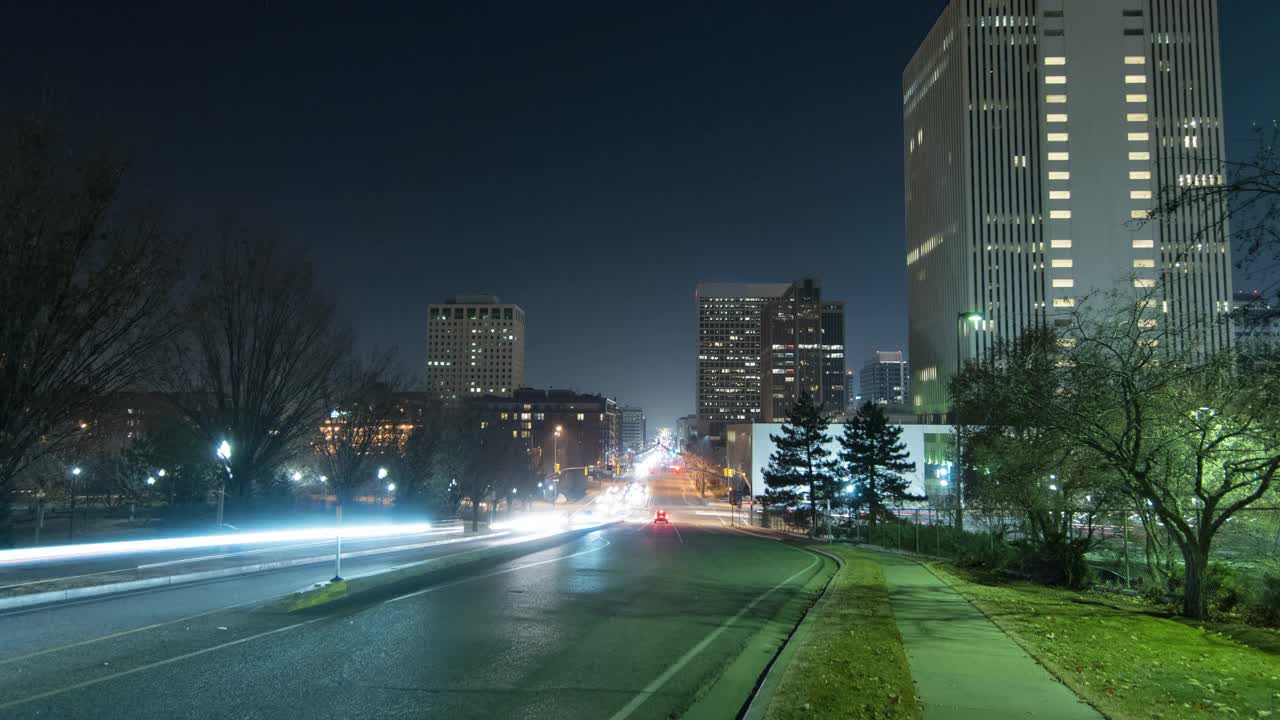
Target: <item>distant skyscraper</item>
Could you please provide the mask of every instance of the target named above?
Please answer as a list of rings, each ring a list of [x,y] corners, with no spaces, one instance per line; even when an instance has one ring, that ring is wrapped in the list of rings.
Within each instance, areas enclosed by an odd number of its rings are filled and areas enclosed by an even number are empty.
[[[820,287],[811,277],[790,285],[780,297],[772,299],[767,305],[762,321],[762,358],[764,365],[762,380],[762,419],[767,422],[784,419],[802,392],[806,392],[817,402],[822,403],[823,371],[823,320]]]
[[[1142,222],[1160,189],[1221,182],[1224,156],[1216,0],[1012,0],[995,5],[984,0],[951,0],[907,66],[903,78],[903,117],[912,402],[915,412],[939,420],[950,408],[945,385],[963,360],[977,356],[996,339],[1048,324],[1093,290],[1156,291],[1162,319],[1179,328],[1175,342],[1193,342],[1208,351],[1230,345],[1228,325],[1214,320],[1229,309],[1231,256],[1224,227],[1207,227],[1189,213],[1171,222]]]
[[[702,433],[719,434],[725,423],[760,420],[762,411],[762,355],[761,322],[768,302],[783,295],[791,285],[784,283],[700,283],[696,290],[698,328],[696,371],[696,413]]]
[[[824,412],[833,415],[844,412],[848,401],[848,389],[846,383],[846,364],[844,338],[845,316],[845,307],[843,302],[823,301],[822,306],[822,386],[821,399]]]
[[[1280,308],[1270,302],[1260,291],[1238,291],[1234,293],[1232,306],[1233,316],[1234,343],[1243,350],[1267,350],[1280,348]]]
[[[862,367],[859,378],[861,401],[875,404],[888,405],[907,405],[910,395],[910,376],[908,364],[904,359],[902,351],[877,351],[872,354]]]
[[[523,385],[525,326],[525,314],[518,305],[500,303],[496,296],[469,295],[451,298],[443,304],[431,304],[429,308],[426,384],[429,392],[443,399],[473,398],[488,395],[508,396]]]
[[[638,452],[644,449],[646,441],[646,418],[642,409],[638,407],[624,406],[620,408],[621,418],[621,441],[622,449]]]

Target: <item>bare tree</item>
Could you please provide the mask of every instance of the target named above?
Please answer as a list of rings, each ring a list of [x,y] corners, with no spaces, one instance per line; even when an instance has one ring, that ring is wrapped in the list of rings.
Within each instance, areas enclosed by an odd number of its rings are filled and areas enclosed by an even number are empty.
[[[512,480],[531,472],[533,464],[525,443],[512,435],[511,431],[494,427],[492,423],[481,420],[479,413],[461,410],[445,430],[443,437],[443,450],[436,458],[438,476],[449,478],[459,498],[470,502],[472,532],[478,529],[481,504],[487,502],[497,504],[496,489],[509,486]]]
[[[270,241],[226,238],[217,257],[199,278],[186,318],[189,331],[180,338],[172,370],[177,392],[173,394],[174,402],[203,438],[211,453],[224,439],[230,446],[228,492],[244,498],[275,475],[282,465],[309,448],[318,426],[332,408],[326,406],[332,374],[349,350],[349,339],[337,326],[332,305],[317,288],[307,261],[281,253]]]
[[[104,155],[74,156],[45,125],[37,123],[8,130],[0,146],[0,467],[0,546],[11,542],[9,510],[15,478],[43,453],[54,451],[79,429],[79,423],[103,397],[133,385],[149,368],[156,349],[175,328],[168,308],[177,268],[168,240],[154,223],[123,218],[116,208],[124,166]]]
[[[399,388],[393,373],[394,355],[376,353],[366,358],[352,357],[341,362],[326,390],[323,404],[330,408],[329,415],[316,429],[316,449],[327,478],[328,488],[336,495],[340,523],[342,507],[352,499],[358,490],[376,480],[379,461],[398,455],[408,436],[408,431],[402,428],[396,392]]]
[[[1263,271],[1273,270],[1280,260],[1280,129],[1274,123],[1269,127],[1254,127],[1254,151],[1250,157],[1236,161],[1190,156],[1185,159],[1185,165],[1198,171],[1179,175],[1177,181],[1159,188],[1157,203],[1147,218],[1138,223],[1153,221],[1186,225],[1197,228],[1196,242],[1207,240],[1226,241],[1228,233],[1239,253],[1235,259],[1237,267]]]
[[[1101,314],[1077,308],[1048,344],[1041,344],[1037,361],[1039,373],[1020,372],[1023,356],[992,356],[958,380],[957,386],[983,376],[980,387],[1004,394],[1004,407],[1024,409],[1007,424],[1030,423],[1063,447],[1074,446],[1091,454],[1097,466],[1112,474],[1125,493],[1148,506],[1181,553],[1185,580],[1182,611],[1198,619],[1206,613],[1205,582],[1212,541],[1223,525],[1237,513],[1271,493],[1280,464],[1280,372],[1255,364],[1249,372],[1238,372],[1234,353],[1203,354],[1200,349],[1170,340],[1179,331],[1168,328],[1150,295],[1136,299],[1103,298]],[[1048,380],[1032,381],[1038,373]]]

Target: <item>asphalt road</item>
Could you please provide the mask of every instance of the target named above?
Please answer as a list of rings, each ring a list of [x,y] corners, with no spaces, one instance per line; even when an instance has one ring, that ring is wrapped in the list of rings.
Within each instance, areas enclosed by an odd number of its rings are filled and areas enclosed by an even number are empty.
[[[677,478],[656,477],[654,504],[671,510],[671,526],[637,522],[614,525],[499,565],[488,565],[359,606],[289,614],[253,605],[186,618],[174,594],[225,592],[239,602],[255,602],[243,593],[249,579],[0,618],[0,636],[6,639],[0,661],[0,717],[107,718],[445,717],[460,718],[663,718],[680,715],[704,690],[725,701],[722,717],[732,717],[751,688],[725,694],[716,683],[723,671],[749,653],[762,665],[768,658],[756,641],[766,627],[795,622],[829,567],[814,555],[769,538],[721,527],[721,518],[698,516]],[[21,649],[8,648],[13,632],[19,632]],[[254,577],[259,586],[286,572]]]

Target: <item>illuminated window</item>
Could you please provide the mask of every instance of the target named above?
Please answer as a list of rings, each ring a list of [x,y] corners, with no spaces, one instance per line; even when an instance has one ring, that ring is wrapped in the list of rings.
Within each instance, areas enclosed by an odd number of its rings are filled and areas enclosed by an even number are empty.
[[[1069,140],[1069,133],[1052,132],[1047,134],[1047,141],[1052,142],[1065,142]]]
[[[1131,103],[1146,103],[1148,99],[1146,94],[1126,94],[1125,97],[1126,102]]]
[[[1060,249],[1068,249],[1072,247],[1072,240],[1068,239],[1052,239],[1050,243],[1051,248]]]
[[[1183,138],[1184,142],[1184,147],[1191,148],[1198,148],[1198,136],[1186,136]]]
[[[1064,113],[1051,113],[1046,115],[1046,122],[1068,122],[1068,115]]]
[[[1046,56],[1044,59],[1043,64],[1047,66],[1060,66],[1066,64],[1066,58],[1062,56]]]
[[[1131,219],[1146,219],[1148,216],[1148,210],[1136,209],[1131,211]]]
[[[1133,262],[1133,268],[1155,268],[1155,263],[1154,259],[1135,259]]]
[[[1154,247],[1154,243],[1153,240],[1147,239],[1136,239],[1132,241],[1132,247],[1135,249],[1150,249]]]
[[[1130,132],[1126,134],[1129,141],[1144,142],[1149,140],[1149,133],[1145,132]]]
[[[582,421],[586,418],[585,417],[584,413],[578,413],[577,415],[577,419],[578,421]]]
[[[1125,56],[1124,60],[1124,64],[1129,65],[1141,65],[1145,64],[1145,56]]]
[[[1144,122],[1148,121],[1149,117],[1147,113],[1126,113],[1126,120],[1130,122]]]
[[[1155,279],[1149,279],[1139,278],[1134,280],[1134,287],[1139,288],[1151,288],[1155,286]]]
[[[1049,215],[1051,219],[1071,219],[1071,211],[1064,209],[1050,210]]]
[[[1055,278],[1052,282],[1052,287],[1065,288],[1074,287],[1074,280],[1070,278]]]
[[[1074,298],[1055,298],[1053,301],[1053,306],[1058,307],[1067,308],[1074,307]]]
[[[1051,190],[1049,193],[1049,199],[1054,200],[1063,200],[1070,199],[1071,195],[1070,191],[1066,190]]]
[[[1048,180],[1070,180],[1070,171],[1048,171]]]
[[[1067,95],[1063,94],[1050,94],[1045,96],[1045,102],[1048,104],[1062,104],[1067,102]]]
[[[1125,75],[1125,84],[1144,84],[1146,81],[1146,75]]]
[[[1053,259],[1051,262],[1051,267],[1056,268],[1069,268],[1073,267],[1073,259]]]
[[[1147,151],[1130,151],[1128,154],[1128,159],[1132,161],[1145,161],[1150,159],[1150,153]]]
[[[1145,318],[1137,320],[1137,324],[1141,329],[1152,329],[1156,327],[1157,321],[1153,318]]]
[[[1048,152],[1047,157],[1048,161],[1068,161],[1070,156],[1068,152],[1057,151],[1055,152]]]
[[[1151,191],[1147,190],[1131,190],[1129,194],[1130,199],[1151,199],[1152,195]]]
[[[1045,83],[1051,85],[1057,85],[1066,84],[1066,76],[1060,75],[1049,75],[1045,77]]]
[[[1152,177],[1150,171],[1142,170],[1131,170],[1128,174],[1129,179],[1134,180],[1148,180]]]

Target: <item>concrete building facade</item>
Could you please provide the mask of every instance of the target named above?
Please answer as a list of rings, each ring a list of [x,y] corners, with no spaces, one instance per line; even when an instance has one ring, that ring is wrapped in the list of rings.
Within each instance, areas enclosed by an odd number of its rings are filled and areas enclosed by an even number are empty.
[[[517,304],[501,304],[496,296],[470,295],[451,298],[444,303],[430,305],[428,309],[428,331],[425,385],[430,393],[441,399],[452,400],[480,397],[486,395],[509,396],[524,383],[525,313]]]
[[[1160,309],[1154,319],[1176,329],[1172,342],[1213,351],[1230,345],[1230,324],[1220,321],[1231,305],[1230,254],[1225,227],[1206,225],[1191,214],[1159,221],[1146,219],[1161,190],[1222,182],[1224,151],[1217,0],[1008,0],[997,5],[985,0],[951,0],[903,73],[903,135],[912,402],[916,414],[939,420],[950,410],[945,384],[963,362],[990,348],[995,340],[1051,323],[1099,290],[1145,297]]]
[[[859,394],[862,401],[880,405],[909,405],[910,393],[910,375],[909,366],[901,351],[876,351],[869,357],[860,370],[859,381]]]

